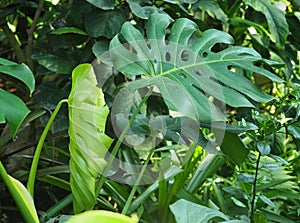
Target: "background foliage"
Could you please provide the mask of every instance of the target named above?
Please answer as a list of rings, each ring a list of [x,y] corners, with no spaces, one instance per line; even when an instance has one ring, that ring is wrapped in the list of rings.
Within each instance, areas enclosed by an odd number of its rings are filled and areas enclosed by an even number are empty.
[[[181,219],[184,214],[188,222],[203,222],[199,217],[200,213],[207,213],[206,221],[221,222],[297,222],[300,217],[299,175],[300,118],[300,103],[299,60],[300,40],[298,28],[300,24],[300,1],[212,0],[178,0],[159,1],[135,0],[117,1],[71,0],[51,1],[3,0],[0,4],[0,58],[0,82],[1,92],[0,107],[0,159],[8,173],[25,184],[28,179],[34,152],[43,130],[60,100],[68,98],[71,90],[73,69],[81,63],[92,63],[97,73],[98,58],[105,52],[118,44],[117,39],[128,42],[130,32],[135,39],[151,36],[147,27],[153,13],[163,13],[172,24],[169,28],[177,26],[173,33],[188,32],[195,42],[199,37],[203,40],[215,35],[214,44],[202,55],[205,61],[216,59],[216,55],[222,55],[230,49],[244,49],[240,64],[216,64],[227,68],[218,77],[226,77],[233,68],[244,79],[231,83],[221,81],[228,90],[225,111],[227,122],[225,137],[222,144],[218,140],[218,135],[211,132],[209,124],[189,131],[199,133],[196,141],[188,134],[180,136],[189,143],[188,149],[175,143],[181,130],[182,119],[170,117],[170,109],[179,108],[186,95],[177,96],[178,101],[162,93],[162,97],[150,96],[135,116],[133,110],[128,111],[128,118],[135,117],[131,130],[135,140],[141,140],[157,130],[149,124],[151,118],[157,117],[168,123],[165,138],[154,149],[152,156],[144,152],[145,148],[137,145],[133,151],[126,143],[118,144],[119,135],[115,134],[109,115],[106,125],[98,129],[114,140],[110,150],[119,146],[116,155],[119,159],[134,164],[142,164],[148,162],[154,164],[154,174],[161,179],[148,185],[132,186],[103,178],[99,179],[96,193],[95,208],[126,214],[136,213],[141,222],[185,222]],[[34,202],[41,222],[65,222],[74,212],[70,190],[75,185],[69,182],[70,174],[69,160],[71,155],[69,149],[69,118],[70,105],[62,105],[42,145],[43,149],[39,161]],[[148,86],[147,73],[137,72],[134,66],[117,68],[102,86],[107,108],[111,109],[121,88],[128,85],[134,88]],[[3,179],[0,183],[0,222],[19,222],[23,221],[18,209],[7,190]],[[121,178],[128,183],[132,181],[132,171],[120,165],[117,170],[112,170],[111,177]],[[14,109],[9,107],[14,100],[19,102],[13,106],[24,112],[15,123],[9,118]],[[221,145],[221,151],[212,155],[203,147],[215,149],[215,141]],[[181,153],[193,149],[193,154],[186,160],[180,160]],[[155,164],[165,157],[170,161],[165,168]],[[244,104],[237,102],[237,96],[231,97],[235,88],[240,94]],[[138,108],[140,95],[128,95]],[[135,75],[145,75],[144,82],[135,82]],[[28,72],[26,76],[34,75],[34,79],[23,80],[21,73]],[[166,37],[172,37],[172,31],[167,28]],[[126,117],[118,117],[121,124],[127,121]],[[153,83],[160,87],[157,77]],[[30,98],[34,84],[36,90]],[[17,131],[16,140],[11,140]],[[161,20],[155,17],[153,23]],[[80,192],[72,196],[80,197]],[[32,112],[26,117],[28,109]],[[187,87],[192,80],[187,80]],[[93,161],[90,155],[87,160]],[[10,97],[15,99],[4,100]]]

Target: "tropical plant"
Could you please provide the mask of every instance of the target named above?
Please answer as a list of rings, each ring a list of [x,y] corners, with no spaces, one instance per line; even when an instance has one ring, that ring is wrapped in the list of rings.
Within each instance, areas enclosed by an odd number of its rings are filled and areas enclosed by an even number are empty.
[[[5,128],[1,133],[0,141],[1,175],[27,222],[69,222],[105,220],[112,222],[172,222],[296,222],[299,217],[299,131],[299,34],[297,28],[300,24],[298,1],[254,1],[248,0],[230,1],[208,0],[153,1],[95,1],[91,0],[51,1],[6,0],[0,3],[0,41],[1,57],[27,64],[20,65],[5,59],[0,59],[0,88],[4,82],[4,95],[14,100],[0,100],[0,122],[9,124],[12,129],[12,134]],[[0,193],[0,222],[17,222],[21,221],[6,193]],[[24,82],[33,92],[34,80],[28,65],[34,73],[37,87],[32,100],[26,103],[32,113],[28,116],[29,111],[18,97],[26,94],[22,88]],[[9,94],[6,80],[14,82],[20,78],[15,95]],[[25,132],[31,134],[31,142],[27,145],[28,136],[22,136]],[[4,183],[0,182],[0,192],[5,191]],[[19,116],[12,115],[15,110],[20,111]],[[27,182],[27,189],[19,182]],[[24,203],[24,198],[33,202]],[[16,140],[10,143],[12,135]]]

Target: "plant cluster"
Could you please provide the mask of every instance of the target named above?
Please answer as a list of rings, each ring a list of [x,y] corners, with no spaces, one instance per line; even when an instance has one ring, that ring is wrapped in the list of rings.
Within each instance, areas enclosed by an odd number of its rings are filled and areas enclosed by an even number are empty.
[[[233,1],[213,0],[115,0],[3,0],[0,4],[0,108],[0,222],[83,222],[134,223],[138,222],[165,223],[246,222],[257,223],[271,222],[288,223],[299,222],[300,214],[300,52],[299,31],[300,23],[299,0],[237,0]]]

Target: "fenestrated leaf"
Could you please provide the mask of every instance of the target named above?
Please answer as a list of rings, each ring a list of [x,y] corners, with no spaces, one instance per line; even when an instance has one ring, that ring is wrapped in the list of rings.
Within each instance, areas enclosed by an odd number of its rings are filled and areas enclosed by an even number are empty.
[[[255,10],[263,13],[267,20],[270,32],[274,42],[276,43],[277,47],[282,48],[284,47],[286,39],[289,33],[288,24],[285,18],[284,12],[279,9],[275,6],[270,3],[270,1],[245,0],[243,0],[244,3],[254,8]]]
[[[18,79],[24,83],[29,88],[30,92],[30,95],[33,91],[35,86],[35,80],[33,74],[30,69],[29,67],[24,64],[18,64],[8,60],[1,58],[0,59],[0,65],[1,63],[0,69],[0,73],[4,73]]]
[[[149,18],[147,26],[147,42],[141,33],[131,23],[127,22],[123,25],[120,34],[114,37],[110,43],[110,51],[114,67],[117,70],[124,73],[128,78],[135,79],[141,75],[143,78],[132,81],[128,84],[128,88],[134,91],[139,88],[153,85],[158,88],[166,104],[170,110],[179,112],[184,115],[204,122],[219,121],[223,121],[226,119],[220,110],[209,100],[207,96],[212,96],[219,101],[234,107],[253,107],[248,97],[259,102],[266,102],[272,100],[272,97],[264,92],[255,85],[246,77],[238,73],[234,72],[234,68],[243,69],[252,72],[258,73],[274,81],[281,82],[282,80],[270,72],[253,64],[254,62],[262,60],[261,56],[254,50],[249,48],[234,46],[230,46],[223,50],[215,52],[211,49],[218,43],[229,45],[233,43],[232,37],[227,33],[212,29],[205,31],[199,39],[192,43],[190,41],[191,37],[198,29],[197,25],[190,20],[183,18],[178,19],[171,28],[169,38],[166,38],[167,28],[173,20],[166,14],[153,13]],[[121,43],[120,38],[128,43]]]
[[[85,27],[89,35],[93,36],[94,37],[105,36],[103,37],[111,38],[120,31],[122,25],[126,20],[126,15],[123,11],[119,9],[106,11],[102,11],[98,9],[95,9],[85,16]]]
[[[67,223],[83,223],[81,222],[90,223],[100,222],[111,223],[138,223],[138,217],[135,215],[134,214],[131,218],[127,216],[117,213],[108,211],[100,210],[95,210],[93,211],[89,211],[76,215],[66,222]]]
[[[225,220],[229,220],[229,218],[221,212],[192,202],[186,200],[180,199],[170,206],[170,208],[175,217],[177,223],[192,223],[190,222],[197,223],[206,223],[210,222],[211,218],[218,217]]]
[[[72,89],[68,100],[69,108],[69,115],[70,125],[69,127],[70,143],[69,147],[71,156],[70,161],[70,182],[73,195],[74,212],[76,213],[93,208],[96,202],[95,185],[95,180],[106,165],[104,157],[113,140],[104,134],[106,120],[109,110],[105,105],[104,96],[101,89],[96,87],[97,81],[91,65],[87,64],[83,64],[75,68],[72,74]]]
[[[24,120],[27,115],[28,115],[30,111],[29,110],[22,100],[16,96],[5,91],[0,89],[0,99],[1,97],[0,104],[0,123],[6,123],[6,120],[7,121],[10,127],[12,133],[12,137],[14,138],[16,134],[18,129]]]

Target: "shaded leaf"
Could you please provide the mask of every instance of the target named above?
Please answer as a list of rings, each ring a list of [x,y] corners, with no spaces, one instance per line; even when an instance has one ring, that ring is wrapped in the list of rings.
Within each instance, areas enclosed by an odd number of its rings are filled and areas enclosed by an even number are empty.
[[[104,157],[113,140],[104,134],[106,120],[109,110],[105,105],[104,96],[101,89],[96,87],[97,83],[96,78],[91,65],[87,64],[83,64],[75,68],[72,74],[72,89],[68,100],[69,106],[69,126],[70,144],[69,146],[71,159],[70,160],[70,182],[73,195],[74,212],[76,213],[93,208],[96,202],[95,185],[95,180],[104,168],[106,164]]]
[[[197,223],[208,223],[212,219],[215,217],[218,217],[225,220],[229,220],[229,218],[221,212],[201,205],[194,203],[181,199],[170,205],[170,208],[175,217],[177,223],[192,223],[190,222]]]
[[[114,0],[86,0],[86,1],[99,8],[104,10],[108,10],[113,8],[114,6]]]
[[[258,150],[261,154],[263,156],[268,155],[270,153],[271,149],[270,145],[268,143],[264,142],[258,142],[257,145]]]
[[[70,74],[75,66],[76,66],[76,63],[73,61],[68,60],[64,58],[51,54],[41,54],[39,55],[37,54],[32,56],[32,59],[37,61],[38,63],[46,68],[51,71],[56,73],[63,74]]]
[[[111,11],[103,11],[95,9],[88,14],[87,14],[85,18],[85,27],[89,35],[93,37],[98,37],[103,36],[109,38],[111,38],[120,31],[122,25],[126,20],[126,15],[123,11],[118,9]]]

